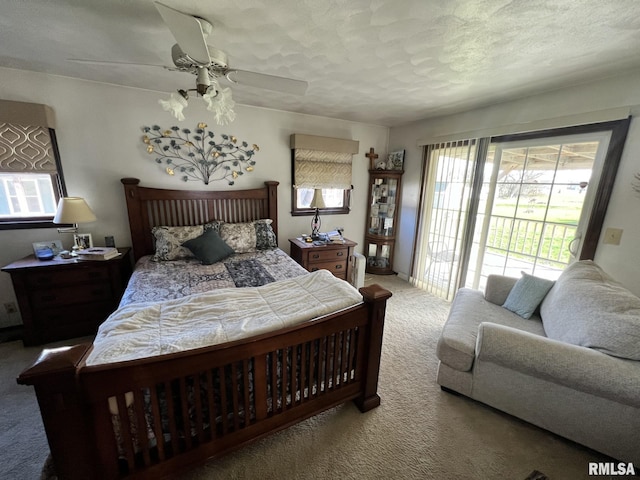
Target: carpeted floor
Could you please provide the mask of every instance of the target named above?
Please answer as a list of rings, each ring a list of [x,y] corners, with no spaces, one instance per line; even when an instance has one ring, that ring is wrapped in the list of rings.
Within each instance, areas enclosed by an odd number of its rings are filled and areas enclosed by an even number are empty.
[[[381,284],[394,293],[388,304],[379,388],[382,406],[362,415],[352,403],[345,404],[183,474],[179,478],[188,480],[221,479],[441,479],[524,480],[535,471],[542,472],[550,480],[588,479],[588,463],[612,461],[606,457],[466,398],[442,392],[435,381],[436,368],[435,345],[449,308],[448,304],[427,294],[392,276],[377,276],[366,279]],[[15,377],[38,353],[40,348],[23,348],[21,342],[0,343],[0,479],[38,479],[48,451],[33,389],[15,384]]]

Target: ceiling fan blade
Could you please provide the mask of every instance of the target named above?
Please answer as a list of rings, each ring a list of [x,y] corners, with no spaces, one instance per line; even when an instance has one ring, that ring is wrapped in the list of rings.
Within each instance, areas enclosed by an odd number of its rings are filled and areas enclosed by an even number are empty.
[[[257,73],[248,71],[238,70],[231,70],[225,75],[230,82],[249,86],[301,96],[305,94],[308,86],[306,81],[297,80],[289,78]]]
[[[155,64],[147,64],[132,62],[110,61],[105,61],[85,59],[78,59],[70,58],[66,60],[77,63],[99,65],[110,65],[117,66],[117,65],[130,66],[158,67],[168,69],[174,68],[165,65]]]
[[[206,22],[195,17],[178,11],[164,5],[155,1],[155,6],[172,33],[183,52],[196,62],[202,66],[207,66],[210,62],[209,52],[205,40],[202,22]]]

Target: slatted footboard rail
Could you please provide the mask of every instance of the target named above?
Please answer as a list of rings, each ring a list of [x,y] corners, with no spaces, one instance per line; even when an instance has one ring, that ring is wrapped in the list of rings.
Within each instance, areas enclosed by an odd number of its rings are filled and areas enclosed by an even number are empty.
[[[364,303],[301,325],[230,343],[146,359],[92,367],[82,366],[81,347],[62,369],[58,363],[58,372],[65,370],[68,383],[64,392],[51,392],[52,380],[57,374],[38,364],[23,372],[17,381],[35,385],[39,401],[53,405],[44,420],[56,467],[63,478],[160,478],[212,457],[221,455],[348,400],[354,400],[362,412],[378,406],[377,384],[386,299],[391,295],[376,285],[362,289]],[[75,441],[83,445],[77,453],[57,447],[68,440],[61,414],[71,417],[82,427],[73,429]]]

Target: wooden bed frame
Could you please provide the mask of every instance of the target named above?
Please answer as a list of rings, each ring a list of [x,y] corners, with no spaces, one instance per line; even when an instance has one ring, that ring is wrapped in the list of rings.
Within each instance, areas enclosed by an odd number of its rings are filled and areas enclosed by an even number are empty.
[[[386,300],[392,295],[378,285],[361,288],[362,303],[306,323],[234,342],[149,358],[98,366],[86,366],[85,360],[91,349],[91,344],[44,350],[34,364],[18,375],[18,384],[34,385],[56,472],[61,479],[162,478],[226,453],[344,402],[353,400],[363,413],[381,404],[377,389]],[[271,218],[277,234],[277,182],[265,182],[265,188],[240,191],[203,192],[142,188],[137,179],[121,179],[125,189],[135,259],[153,252],[150,230],[155,225],[196,225],[215,219],[231,222],[244,222],[262,218]],[[135,432],[152,429],[157,442]],[[114,433],[114,422],[121,432],[119,441]]]

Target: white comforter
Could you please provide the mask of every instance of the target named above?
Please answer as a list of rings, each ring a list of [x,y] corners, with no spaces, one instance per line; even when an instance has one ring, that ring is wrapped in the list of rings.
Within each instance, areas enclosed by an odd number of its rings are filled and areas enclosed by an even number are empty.
[[[232,341],[294,325],[362,302],[362,297],[356,289],[346,282],[336,278],[327,270],[320,270],[309,274],[252,288],[225,288],[158,303],[137,303],[122,307],[112,314],[99,328],[92,351],[87,360],[87,365],[96,365],[143,358]]]

